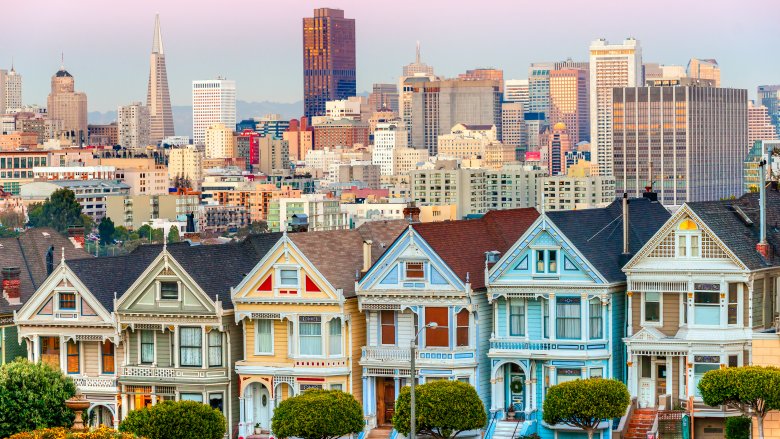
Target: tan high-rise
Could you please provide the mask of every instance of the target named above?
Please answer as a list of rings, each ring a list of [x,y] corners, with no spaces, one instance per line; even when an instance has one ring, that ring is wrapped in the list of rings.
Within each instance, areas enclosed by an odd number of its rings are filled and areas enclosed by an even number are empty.
[[[714,87],[720,87],[721,83],[719,63],[714,59],[702,59],[692,58],[689,62],[687,70],[688,75],[690,78],[701,79],[705,79],[714,81]]]
[[[85,93],[75,91],[75,84],[73,76],[62,67],[51,79],[51,92],[48,96],[47,103],[49,119],[61,121],[62,126],[61,134],[73,140],[75,144],[86,143],[88,137],[87,104],[87,97]]]
[[[175,135],[172,114],[170,98],[167,79],[167,73],[159,20],[159,15],[156,15],[153,42],[153,47],[150,59],[150,74],[148,83],[147,106],[149,110],[150,118],[150,142],[157,145],[162,139]]]

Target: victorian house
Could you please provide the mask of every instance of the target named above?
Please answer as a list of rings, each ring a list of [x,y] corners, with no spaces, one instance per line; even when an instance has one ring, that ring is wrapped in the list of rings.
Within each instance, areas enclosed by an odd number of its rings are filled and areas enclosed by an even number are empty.
[[[697,385],[703,374],[712,369],[753,364],[752,343],[757,334],[776,331],[777,322],[780,261],[778,257],[780,246],[780,194],[771,189],[766,195],[766,217],[762,220],[759,194],[747,194],[736,200],[688,203],[682,206],[629,262],[624,269],[628,279],[628,317],[626,338],[628,371],[627,382],[640,407],[657,408],[681,406],[694,412],[695,437],[700,438],[723,438],[723,417],[737,414],[703,405]]]
[[[418,346],[415,356],[417,382],[422,384],[436,380],[460,380],[473,385],[488,408],[490,399],[489,368],[486,355],[493,314],[485,296],[484,279],[486,259],[507,249],[539,215],[535,209],[515,209],[489,212],[480,219],[409,225],[357,284],[356,291],[360,308],[364,315],[365,341],[360,360],[363,378],[362,401],[368,429],[391,425],[395,402],[402,386],[408,385],[412,376],[410,347],[413,342]]]
[[[282,400],[313,388],[345,391],[353,394],[360,401],[362,397],[361,369],[358,361],[365,338],[365,320],[359,311],[355,291],[355,281],[388,247],[405,226],[404,221],[369,222],[356,229],[302,233],[285,233],[247,273],[244,279],[231,290],[235,309],[234,324],[238,323],[243,330],[243,355],[234,365],[239,380],[236,388],[240,397],[239,434],[247,438],[255,428],[269,430],[274,409]]]
[[[515,428],[515,435],[536,433],[544,438],[579,437],[576,431],[564,426],[549,426],[542,421],[542,408],[547,388],[571,380],[598,377],[624,379],[625,368],[624,347],[626,281],[621,269],[631,253],[639,250],[670,216],[662,205],[649,199],[617,200],[605,208],[543,213],[507,251],[502,252],[497,262],[487,267],[487,295],[493,311],[489,350],[483,354],[488,358],[492,398],[490,409],[498,418],[519,420],[523,423]],[[602,430],[599,437],[609,437],[609,430]],[[609,428],[606,421],[601,428]]]

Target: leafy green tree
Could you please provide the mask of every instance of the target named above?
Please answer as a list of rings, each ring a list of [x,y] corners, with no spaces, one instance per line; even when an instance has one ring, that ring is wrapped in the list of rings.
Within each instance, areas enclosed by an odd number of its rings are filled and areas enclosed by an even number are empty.
[[[362,431],[364,424],[361,406],[352,395],[340,391],[330,390],[311,389],[281,402],[274,411],[271,428],[275,436],[279,438],[297,437],[304,439],[333,439]]]
[[[630,402],[630,395],[626,386],[622,382],[612,379],[593,378],[589,379],[571,381],[549,387],[543,406],[543,421],[551,425],[563,424],[582,429],[588,434],[588,438],[592,438],[596,429],[602,421],[623,416]]]
[[[89,235],[94,230],[95,226],[95,221],[89,216],[85,214],[81,214],[81,225],[83,226],[84,230],[84,235],[85,237]]]
[[[42,203],[35,203],[28,208],[28,222],[31,227],[50,227],[62,233],[66,232],[69,225],[74,225],[83,226],[82,209],[80,205],[76,200],[74,192],[68,189],[63,188],[53,192],[51,196]]]
[[[169,230],[169,232],[167,238],[168,243],[175,243],[180,241],[179,234],[179,230],[177,226],[173,224]]]
[[[155,242],[162,243],[164,238],[165,238],[164,231],[164,230],[160,228],[156,228],[152,230],[152,241]]]
[[[131,433],[150,439],[221,439],[226,433],[226,419],[220,411],[209,406],[195,401],[166,401],[153,406],[131,411],[120,424],[119,431]]]
[[[704,403],[710,406],[723,405],[741,411],[743,415],[756,417],[759,435],[760,439],[764,439],[763,421],[769,411],[780,409],[780,368],[774,367],[746,366],[717,369],[705,373],[698,385]]]
[[[126,241],[130,238],[130,233],[128,229],[124,226],[120,226],[115,227],[115,231],[114,238],[119,241]]]
[[[0,238],[14,238],[19,236],[19,233],[13,229],[0,225]]]
[[[51,427],[71,426],[74,418],[74,413],[65,407],[64,401],[75,395],[76,389],[72,379],[63,375],[61,371],[43,363],[32,363],[24,359],[18,359],[0,367],[0,437],[6,437],[19,432]]]
[[[437,439],[455,438],[461,433],[472,430],[483,428],[487,422],[486,410],[476,391],[472,385],[458,381],[441,380],[429,383],[416,387],[415,395],[416,399],[415,413],[417,434],[430,436]],[[410,431],[410,408],[411,393],[409,387],[404,387],[398,396],[392,421],[394,428],[399,432],[408,436]]]
[[[104,245],[113,244],[114,240],[115,231],[115,227],[113,222],[110,218],[106,217],[100,222],[98,227],[98,231],[100,239],[100,243]]]
[[[0,212],[0,225],[10,229],[21,228],[25,225],[25,217],[24,213],[16,210],[9,206],[5,209]]]
[[[144,240],[151,241],[152,235],[152,229],[150,225],[144,224],[137,230],[137,233],[139,237],[139,239]]]

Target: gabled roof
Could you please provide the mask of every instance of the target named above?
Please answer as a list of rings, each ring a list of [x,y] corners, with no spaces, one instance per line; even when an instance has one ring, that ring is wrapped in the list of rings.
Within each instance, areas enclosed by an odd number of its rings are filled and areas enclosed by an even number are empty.
[[[622,199],[618,199],[604,208],[549,212],[545,214],[608,282],[621,282],[626,279],[621,267],[630,259],[623,254],[623,238]],[[659,202],[652,202],[644,198],[629,199],[629,250],[631,254],[640,250],[644,245],[664,224],[670,217],[669,213]]]
[[[749,193],[735,200],[686,203],[692,212],[702,220],[712,231],[749,269],[754,270],[780,265],[780,192],[768,189],[766,193],[767,197],[766,208],[767,240],[770,245],[772,258],[765,260],[756,250],[756,245],[759,241],[760,227],[760,213],[759,194]],[[739,217],[734,207],[738,207],[754,224],[748,225]]]
[[[50,247],[54,247],[53,256],[53,265],[56,269],[62,257],[62,248],[65,248],[65,260],[90,257],[84,249],[76,248],[70,240],[52,228],[33,228],[23,232],[18,238],[0,238],[0,268],[17,267],[21,268],[20,279],[20,305],[10,305],[4,298],[0,298],[0,313],[10,312],[21,307],[45,280],[47,276],[46,265],[46,254]]]
[[[363,267],[363,241],[372,241],[371,255],[373,264],[391,245],[394,241],[409,224],[403,220],[366,222],[356,229],[298,233],[288,233],[287,236],[334,288],[342,290],[345,298],[355,297],[355,281]]]
[[[431,247],[460,279],[465,282],[467,274],[473,290],[484,288],[485,253],[491,251],[506,252],[514,243],[533,223],[540,214],[533,208],[490,211],[480,218],[476,219],[412,224],[414,229]]]

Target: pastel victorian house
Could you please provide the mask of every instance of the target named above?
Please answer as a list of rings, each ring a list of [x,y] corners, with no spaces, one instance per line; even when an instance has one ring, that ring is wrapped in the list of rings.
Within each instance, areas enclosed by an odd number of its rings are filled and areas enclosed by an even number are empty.
[[[201,402],[221,411],[226,417],[229,437],[233,436],[238,423],[238,387],[232,365],[243,356],[243,337],[240,326],[236,324],[230,293],[232,286],[237,285],[279,237],[271,234],[252,236],[240,243],[194,246],[182,243],[166,246],[144,246],[135,251],[121,264],[118,260],[112,269],[95,274],[105,278],[107,272],[121,278],[128,269],[133,273],[128,286],[118,292],[115,304],[117,331],[124,343],[119,370],[119,395],[122,407],[121,416],[125,416],[129,411],[167,400],[191,400]]]
[[[546,392],[551,386],[575,379],[598,377],[624,379],[625,363],[623,344],[626,282],[621,269],[630,252],[638,250],[661,226],[669,215],[661,204],[646,199],[632,199],[625,205],[619,200],[604,208],[543,213],[497,262],[488,269],[487,292],[493,313],[493,325],[489,351],[491,394],[491,410],[500,418],[518,419],[524,423],[514,428],[515,434],[538,433],[542,438],[578,437],[581,432],[562,426],[550,426],[542,422],[541,412]],[[609,430],[602,430],[599,437],[609,437]]]
[[[697,385],[704,373],[718,368],[753,364],[751,346],[755,334],[774,330],[777,322],[780,237],[777,226],[780,221],[780,193],[767,191],[766,239],[760,238],[761,220],[758,194],[747,194],[736,200],[688,203],[682,206],[625,266],[629,289],[626,345],[629,363],[627,382],[640,407],[654,408],[674,406],[694,407],[696,438],[723,438],[723,417],[737,414],[703,405]]]
[[[232,289],[232,298],[235,309],[235,320],[243,330],[243,358],[234,364],[239,378],[240,412],[239,434],[246,438],[257,428],[269,430],[274,408],[283,400],[311,388],[339,390],[351,393],[360,401],[362,392],[361,371],[358,361],[365,336],[365,321],[359,311],[355,294],[355,280],[390,244],[403,229],[404,221],[369,222],[357,229],[332,231],[270,234],[278,238],[256,265],[248,270],[245,278]]]
[[[505,251],[539,215],[535,209],[514,209],[489,212],[480,219],[417,224],[410,225],[361,279],[356,286],[360,308],[365,315],[366,337],[360,360],[363,377],[363,407],[368,429],[390,426],[396,400],[401,387],[411,382],[410,345],[417,333],[416,375],[420,384],[442,379],[464,381],[474,386],[485,404],[489,406],[489,366],[487,362],[487,343],[492,324],[492,313],[485,297],[484,280],[486,257],[492,257],[494,250]]]

